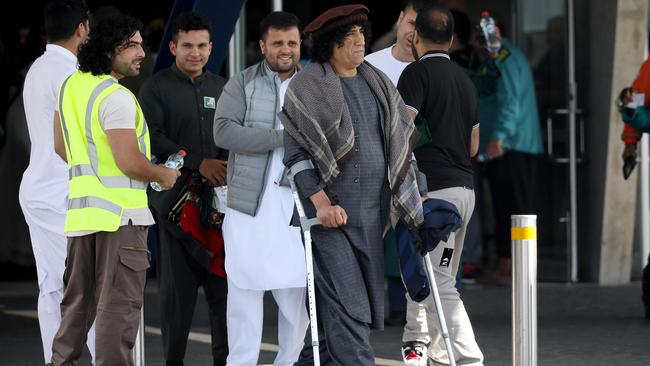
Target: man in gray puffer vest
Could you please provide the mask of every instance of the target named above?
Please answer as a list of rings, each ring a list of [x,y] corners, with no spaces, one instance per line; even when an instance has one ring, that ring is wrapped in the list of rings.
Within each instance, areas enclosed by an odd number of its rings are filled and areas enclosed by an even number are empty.
[[[299,228],[289,226],[294,206],[291,192],[284,182],[285,170],[282,160],[284,155],[282,124],[276,115],[280,111],[288,84],[295,74],[300,52],[299,20],[295,15],[284,12],[274,12],[267,16],[260,24],[260,47],[265,59],[233,77],[226,85],[218,102],[215,115],[214,136],[217,145],[230,151],[228,162],[228,207],[223,225],[225,248],[225,267],[228,278],[227,318],[229,351],[227,365],[256,365],[258,360],[263,322],[263,295],[268,289],[272,292],[278,306],[279,350],[274,365],[291,365],[297,360],[309,321],[305,305],[306,274],[304,252]]]

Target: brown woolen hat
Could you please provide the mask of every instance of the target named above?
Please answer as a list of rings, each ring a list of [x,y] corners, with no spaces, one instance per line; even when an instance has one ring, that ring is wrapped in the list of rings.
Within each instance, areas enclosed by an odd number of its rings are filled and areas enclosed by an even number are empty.
[[[363,21],[368,19],[369,10],[366,6],[359,4],[353,4],[332,8],[324,12],[311,22],[304,28],[304,32],[313,36],[316,37],[325,32],[356,21]]]

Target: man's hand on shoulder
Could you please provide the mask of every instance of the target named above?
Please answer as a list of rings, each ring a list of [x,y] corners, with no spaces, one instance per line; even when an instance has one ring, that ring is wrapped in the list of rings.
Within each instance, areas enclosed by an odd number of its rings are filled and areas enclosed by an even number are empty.
[[[209,181],[212,185],[217,186],[222,186],[226,184],[227,170],[227,161],[220,160],[214,159],[210,159],[204,158],[200,164],[199,169],[199,173]]]

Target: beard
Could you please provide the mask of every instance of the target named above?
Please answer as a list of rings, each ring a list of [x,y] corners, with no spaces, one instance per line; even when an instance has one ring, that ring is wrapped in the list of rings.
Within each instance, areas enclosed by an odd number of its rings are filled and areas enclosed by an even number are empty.
[[[123,77],[129,77],[138,76],[140,73],[140,68],[135,67],[135,62],[120,62],[122,63],[113,64],[113,71]],[[142,67],[141,63],[139,67]]]
[[[267,58],[267,62],[271,69],[275,72],[279,72],[281,73],[288,72],[294,69],[296,65],[296,61],[292,56],[291,61],[288,65],[280,65],[280,63],[277,58],[273,60],[268,60]]]

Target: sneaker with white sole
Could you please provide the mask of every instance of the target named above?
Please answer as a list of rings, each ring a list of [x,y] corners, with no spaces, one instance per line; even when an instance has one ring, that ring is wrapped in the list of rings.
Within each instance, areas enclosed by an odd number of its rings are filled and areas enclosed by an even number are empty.
[[[426,344],[419,342],[407,342],[409,343],[404,343],[401,349],[404,363],[405,366],[427,366],[427,348]]]

